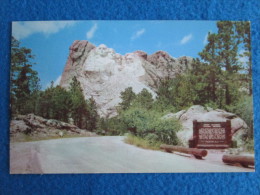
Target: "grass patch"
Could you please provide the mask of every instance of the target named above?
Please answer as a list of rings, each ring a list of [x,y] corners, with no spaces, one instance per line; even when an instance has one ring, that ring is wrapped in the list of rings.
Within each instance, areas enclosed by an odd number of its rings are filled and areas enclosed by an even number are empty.
[[[131,134],[127,134],[126,138],[124,139],[125,143],[126,143],[137,146],[138,147],[140,147],[146,149],[156,150],[160,150],[160,147],[161,143],[153,141],[147,140],[143,138],[138,137]]]

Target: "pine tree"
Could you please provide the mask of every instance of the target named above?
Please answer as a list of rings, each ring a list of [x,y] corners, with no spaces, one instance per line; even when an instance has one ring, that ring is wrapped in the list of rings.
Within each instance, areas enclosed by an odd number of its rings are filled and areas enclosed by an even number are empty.
[[[136,97],[134,101],[135,106],[139,106],[143,108],[150,109],[152,108],[153,102],[153,97],[151,93],[146,89],[144,88],[140,93],[136,95]]]
[[[136,95],[133,91],[132,87],[130,87],[126,88],[123,92],[122,90],[121,95],[120,97],[122,101],[119,105],[122,110],[126,110],[132,105],[133,101],[136,97]]]
[[[204,78],[202,82],[205,83],[206,81],[206,88],[202,90],[204,90],[208,93],[207,97],[208,101],[216,102],[217,100],[217,94],[216,96],[217,90],[217,86],[219,82],[219,78],[218,78],[221,71],[221,69],[218,65],[220,59],[218,55],[218,46],[219,42],[218,38],[219,38],[217,34],[210,34],[209,32],[208,37],[208,43],[205,47],[202,52],[199,53],[200,57],[207,63],[202,63],[197,60],[197,64],[202,70],[196,70],[196,67],[194,67],[196,72],[200,71],[204,73]]]
[[[52,116],[51,118],[59,120],[66,122],[68,122],[69,115],[71,102],[71,98],[69,92],[68,92],[63,88],[59,86],[55,86],[57,87],[52,88],[52,95],[50,100],[52,105],[51,106],[52,112]]]
[[[35,102],[33,102],[36,96],[40,89],[39,82],[38,73],[32,69],[33,64],[32,59],[34,59],[34,55],[32,55],[32,50],[24,47],[20,47],[20,42],[13,37],[12,36],[11,47],[11,105],[12,113],[26,114],[30,112],[35,112]]]
[[[235,89],[233,88],[232,90],[232,84],[236,79],[235,74],[242,68],[239,66],[238,59],[238,46],[239,42],[235,34],[233,22],[229,21],[224,21],[220,22],[217,22],[218,32],[218,37],[219,41],[218,44],[219,62],[219,66],[225,70],[225,72],[223,72],[223,78],[225,90],[225,103],[226,105],[230,105],[233,100],[232,93],[231,91]]]
[[[82,89],[79,82],[76,77],[73,77],[72,81],[70,85],[71,106],[71,117],[73,118],[75,125],[79,127],[79,128],[83,128],[86,127],[87,120],[86,118],[88,117],[89,113],[88,114],[87,104],[83,94]]]
[[[240,42],[239,42],[242,47],[244,50],[245,51],[241,54],[242,56],[240,57],[247,57],[248,59],[246,63],[246,67],[244,67],[246,71],[246,78],[245,78],[248,85],[249,92],[247,93],[250,95],[252,95],[252,66],[251,47],[251,39],[250,26],[250,22],[246,21],[244,22],[234,22],[235,28],[237,35],[238,38]]]
[[[88,108],[88,112],[87,125],[87,129],[91,131],[95,130],[97,127],[97,125],[99,118],[97,110],[97,105],[93,97],[91,97],[87,102]]]
[[[230,105],[235,103],[238,99],[239,95],[239,76],[240,78],[239,72],[242,68],[238,60],[238,52],[239,40],[237,34],[235,30],[234,22],[228,21],[223,21],[218,23],[217,21],[218,33],[208,34],[208,43],[203,50],[203,51],[199,53],[200,56],[205,63],[205,76],[206,80],[203,80],[208,87],[209,96],[208,99],[212,102],[218,105],[218,107],[223,108]]]

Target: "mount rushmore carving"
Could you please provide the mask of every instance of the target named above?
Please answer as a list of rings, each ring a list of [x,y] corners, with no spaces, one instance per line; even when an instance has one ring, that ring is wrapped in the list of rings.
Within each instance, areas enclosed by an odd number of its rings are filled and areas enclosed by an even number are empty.
[[[149,55],[142,51],[137,51],[123,55],[117,53],[112,49],[102,44],[97,47],[85,40],[81,41],[76,40],[69,49],[69,55],[60,83],[62,87],[68,88],[73,77],[76,76],[81,84],[85,98],[93,97],[97,104],[100,116],[107,117],[111,117],[117,115],[116,107],[120,102],[120,92],[124,91],[127,87],[132,87],[134,92],[138,93],[145,88],[155,97],[157,97],[155,91],[161,79],[168,78],[174,78],[177,74],[181,74],[185,70],[190,67],[193,58],[187,57],[174,58],[164,51],[159,51],[151,55]]]

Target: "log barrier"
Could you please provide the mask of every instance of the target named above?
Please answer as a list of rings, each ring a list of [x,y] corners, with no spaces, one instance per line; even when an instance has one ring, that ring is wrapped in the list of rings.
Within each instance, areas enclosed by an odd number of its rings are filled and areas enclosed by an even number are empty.
[[[183,153],[190,154],[195,156],[195,158],[200,159],[201,159],[207,155],[207,150],[200,149],[194,148],[188,148],[177,146],[163,144],[159,147],[167,152],[171,152],[170,153],[174,151],[177,152]]]
[[[238,163],[242,165],[244,167],[253,166],[255,165],[254,161],[254,157],[250,156],[234,155],[223,155],[222,160],[224,163],[229,164],[233,164]]]

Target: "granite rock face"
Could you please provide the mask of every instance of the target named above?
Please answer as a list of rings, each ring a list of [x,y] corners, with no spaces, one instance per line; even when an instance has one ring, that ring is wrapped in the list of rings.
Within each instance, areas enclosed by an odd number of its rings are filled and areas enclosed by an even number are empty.
[[[97,47],[87,41],[75,41],[70,48],[70,53],[61,79],[60,86],[67,88],[75,75],[81,84],[85,98],[93,97],[97,103],[99,115],[103,117],[112,117],[117,114],[116,109],[117,105],[121,102],[120,96],[120,92],[124,91],[127,87],[132,87],[134,92],[138,93],[145,88],[156,98],[156,88],[161,80],[165,78],[173,78],[191,66],[192,58],[188,57],[173,58],[170,55],[163,51],[159,51],[151,55],[149,55],[142,51],[137,51],[123,55],[117,53],[112,49],[102,44]]]
[[[208,107],[206,108],[202,106],[198,105],[194,105],[189,108],[190,109],[180,111],[176,113],[170,113],[164,116],[163,118],[165,119],[169,119],[174,118],[179,120],[183,127],[182,131],[177,132],[177,136],[181,142],[183,146],[188,146],[188,141],[193,135],[193,120],[196,120],[200,122],[225,122],[226,120],[230,120],[231,122],[231,126],[232,140],[238,141],[237,142],[238,147],[244,146],[245,142],[244,138],[248,133],[248,127],[246,123],[240,118],[236,115],[232,113],[227,112],[223,110],[219,109],[214,110],[214,109]]]
[[[35,114],[30,114],[26,115],[19,115],[13,118],[10,123],[10,136],[11,140],[20,141],[25,141],[24,138],[25,135],[35,139],[44,138],[55,137],[60,136],[65,134],[71,136],[75,135],[84,136],[98,136],[94,133],[83,129],[80,129],[76,126],[71,124],[56,120],[52,119],[46,119],[42,117],[34,115]]]

